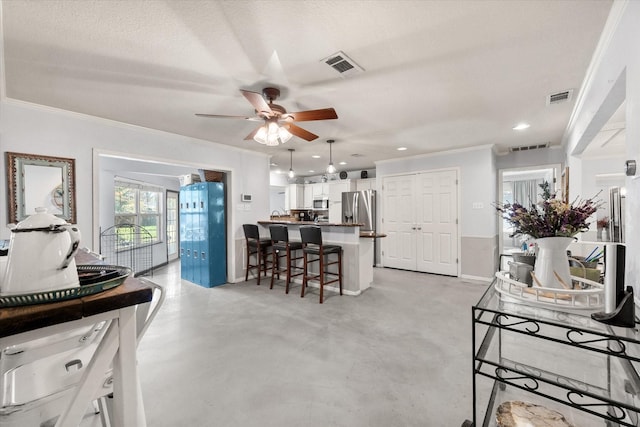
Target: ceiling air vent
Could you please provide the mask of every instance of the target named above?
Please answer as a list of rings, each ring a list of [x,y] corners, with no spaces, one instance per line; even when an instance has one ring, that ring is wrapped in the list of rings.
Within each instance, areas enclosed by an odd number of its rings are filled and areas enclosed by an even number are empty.
[[[549,143],[545,143],[543,144],[539,144],[522,146],[518,147],[510,147],[509,150],[511,152],[528,151],[538,149],[547,148],[549,145]]]
[[[569,101],[572,99],[573,89],[553,94],[547,96],[546,104],[549,105],[561,103]]]
[[[322,60],[325,63],[340,73],[341,77],[345,77],[365,71],[359,66],[350,58],[344,53],[344,52],[340,51]]]

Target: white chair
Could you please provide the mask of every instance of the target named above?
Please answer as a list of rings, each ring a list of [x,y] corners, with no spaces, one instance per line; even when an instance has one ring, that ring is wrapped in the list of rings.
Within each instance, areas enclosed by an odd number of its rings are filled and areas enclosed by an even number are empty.
[[[0,427],[16,426],[25,427],[47,425],[52,425],[71,399],[76,385],[82,377],[85,368],[95,352],[107,329],[109,322],[104,321],[89,328],[80,328],[69,332],[61,333],[23,344],[4,348],[0,353]],[[153,288],[153,297],[151,301],[136,307],[137,333],[138,344],[164,301],[165,293],[161,286],[142,278],[137,278]],[[106,372],[103,384],[95,393],[94,409],[101,414],[103,426],[110,426],[106,402],[106,397],[113,392],[113,382],[111,370]]]

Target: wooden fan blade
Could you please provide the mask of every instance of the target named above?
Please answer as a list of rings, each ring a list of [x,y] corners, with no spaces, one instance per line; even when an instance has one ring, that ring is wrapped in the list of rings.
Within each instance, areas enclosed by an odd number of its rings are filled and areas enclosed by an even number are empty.
[[[225,118],[238,119],[242,119],[252,121],[263,121],[264,119],[257,117],[237,116],[227,115],[207,114],[199,113],[195,113],[196,116],[212,118]]]
[[[283,115],[282,119],[286,120],[301,121],[309,121],[320,120],[337,119],[338,117],[336,111],[332,108],[325,108],[327,109],[309,110],[305,111],[288,113]]]
[[[283,125],[290,133],[300,138],[305,140],[310,141],[314,140],[318,138],[318,136],[306,130],[291,123],[288,123]]]
[[[244,97],[248,100],[258,113],[265,112],[272,116],[273,112],[269,105],[265,100],[262,94],[255,92],[244,90],[240,90]]]
[[[262,125],[256,128],[249,134],[243,139],[245,140],[252,140],[256,134],[262,126]]]

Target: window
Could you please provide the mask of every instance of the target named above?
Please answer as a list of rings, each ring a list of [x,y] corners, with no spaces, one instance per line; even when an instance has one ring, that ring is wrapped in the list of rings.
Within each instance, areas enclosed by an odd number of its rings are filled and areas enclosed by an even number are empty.
[[[142,183],[134,183],[120,179],[115,179],[115,225],[130,224],[136,225],[141,227],[151,234],[151,242],[156,243],[162,241],[162,227],[163,199],[164,191],[163,189]],[[140,244],[140,242],[133,242],[131,237],[123,235],[119,245],[122,248],[129,246],[135,246]]]

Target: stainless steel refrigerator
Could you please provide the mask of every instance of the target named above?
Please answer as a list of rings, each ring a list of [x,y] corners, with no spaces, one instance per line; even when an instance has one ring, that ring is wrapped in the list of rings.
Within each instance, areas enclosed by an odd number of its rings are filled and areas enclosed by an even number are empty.
[[[359,223],[363,225],[359,228],[361,233],[371,233],[375,234],[376,230],[376,190],[363,190],[365,191],[345,192],[342,193],[342,221],[345,223]],[[374,254],[373,265],[375,265],[375,244],[376,240],[374,238]]]
[[[361,232],[376,232],[376,190],[363,190],[365,191],[342,192],[342,221],[345,223],[362,223]]]

